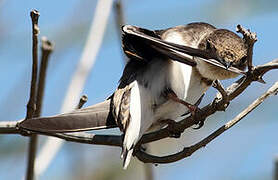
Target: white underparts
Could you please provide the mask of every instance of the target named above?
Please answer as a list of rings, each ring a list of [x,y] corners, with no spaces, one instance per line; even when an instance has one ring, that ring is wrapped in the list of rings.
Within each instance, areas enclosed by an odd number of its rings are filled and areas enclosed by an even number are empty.
[[[130,85],[132,86],[131,90],[130,99],[130,118],[129,123],[126,130],[125,129],[125,134],[124,138],[123,147],[124,151],[127,151],[125,157],[123,157],[124,159],[124,169],[126,169],[130,161],[133,150],[134,143],[135,144],[138,140],[140,131],[141,121],[141,103],[140,92],[137,81],[135,81]]]

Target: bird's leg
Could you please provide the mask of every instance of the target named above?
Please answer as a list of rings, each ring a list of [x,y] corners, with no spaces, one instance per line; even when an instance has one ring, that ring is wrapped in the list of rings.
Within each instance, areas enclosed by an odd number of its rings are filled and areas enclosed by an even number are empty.
[[[191,114],[194,119],[196,114],[197,111],[201,111],[198,107],[198,105],[193,105],[181,99],[179,99],[177,95],[173,91],[168,89],[166,93],[166,96],[170,99],[181,104],[185,105],[187,107]],[[193,129],[200,129],[204,124],[204,119],[203,119],[201,120],[197,123],[195,123],[199,126],[195,128]],[[199,104],[198,102],[195,104]]]
[[[193,117],[194,115],[195,117],[195,114],[198,109],[199,108],[195,105],[193,105],[179,98],[178,97],[172,90],[167,90],[166,96],[170,99],[181,104],[185,105],[189,110]]]
[[[167,96],[167,98],[184,105],[187,107],[191,114],[193,119],[195,118],[196,112],[201,111],[198,107],[199,101],[201,101],[203,97],[202,95],[199,100],[198,100],[196,104],[193,105],[179,98],[178,97],[171,89],[166,89],[165,93],[164,91],[166,98]],[[195,128],[193,129],[200,129],[204,124],[204,119],[200,119],[198,123],[195,123],[199,126]],[[168,127],[170,121],[168,119]],[[176,123],[175,120],[174,122]],[[173,121],[172,119],[171,121]]]

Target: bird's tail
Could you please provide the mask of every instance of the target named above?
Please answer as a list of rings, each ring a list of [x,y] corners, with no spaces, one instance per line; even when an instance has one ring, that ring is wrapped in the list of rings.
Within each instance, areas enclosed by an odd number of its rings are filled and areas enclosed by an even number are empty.
[[[48,133],[69,132],[73,132],[91,130],[110,128],[117,127],[116,123],[113,117],[111,110],[111,102],[109,98],[108,100],[82,109],[76,110],[72,112],[49,117],[42,117],[30,119],[27,119],[19,123],[19,127],[25,129],[36,132]]]
[[[128,166],[130,162],[132,156],[133,150],[133,148],[129,150],[127,150],[126,148],[122,150],[121,157],[123,160],[123,169],[127,169]]]

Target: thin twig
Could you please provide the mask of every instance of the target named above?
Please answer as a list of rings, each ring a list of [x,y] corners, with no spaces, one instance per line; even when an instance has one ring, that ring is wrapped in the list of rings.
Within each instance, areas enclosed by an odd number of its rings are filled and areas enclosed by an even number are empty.
[[[44,94],[45,85],[45,81],[47,74],[47,70],[49,58],[50,55],[53,50],[53,45],[46,37],[42,37],[41,40],[42,44],[41,49],[42,54],[41,57],[41,62],[40,66],[39,77],[37,93],[37,100],[36,98],[37,105],[37,109],[36,109],[34,117],[39,117],[41,114],[42,105]]]
[[[258,106],[267,98],[278,93],[278,81],[261,96],[257,99],[244,110],[233,119],[215,131],[207,137],[202,140],[194,145],[185,148],[180,152],[170,155],[162,157],[154,156],[147,154],[147,153],[140,150],[135,154],[138,159],[143,162],[148,163],[168,163],[177,161],[182,159],[191,155],[196,151],[201,148],[204,147],[213,140],[224,132],[226,131],[237,123],[248,114],[252,111]]]
[[[0,134],[20,134],[18,127],[17,129],[17,124],[21,121],[0,121]]]
[[[87,95],[83,95],[80,99],[78,104],[77,109],[81,109],[85,103],[86,103],[88,99]]]
[[[42,44],[41,49],[42,51],[40,68],[39,73],[39,78],[37,88],[36,104],[36,108],[33,117],[39,117],[41,114],[42,105],[43,101],[45,85],[45,82],[48,64],[49,56],[53,50],[53,46],[51,42],[44,37],[42,39]],[[27,179],[34,179],[34,174],[35,158],[37,150],[38,137],[36,134],[32,134],[31,137],[29,146],[28,171]]]
[[[253,48],[254,44],[257,40],[257,36],[256,33],[252,32],[248,29],[248,30],[241,26],[242,25],[237,25],[236,31],[242,34],[243,36],[244,41],[245,39],[245,43],[248,47],[247,56],[247,61],[246,59],[247,63],[248,71],[251,71],[253,67],[252,62],[253,52]]]
[[[38,54],[37,50],[38,42],[38,37],[39,31],[38,24],[39,12],[36,10],[32,10],[30,14],[32,21],[32,43],[33,41],[32,50],[32,75],[30,93],[30,97],[28,102],[27,107],[26,119],[32,118],[33,115],[36,108],[36,104],[35,100],[36,96],[36,87],[38,63]]]
[[[33,41],[32,50],[32,56],[33,60],[32,67],[32,74],[31,85],[30,96],[29,101],[27,105],[27,112],[26,119],[32,118],[35,114],[34,114],[37,108],[36,107],[36,93],[37,95],[36,89],[37,81],[37,77],[38,71],[37,73],[38,65],[38,39],[39,29],[38,25],[39,13],[37,10],[31,10],[30,14],[32,21],[32,37]],[[34,164],[36,151],[37,141],[37,137],[36,135],[32,135],[29,142],[28,157],[28,163],[26,179],[29,180],[33,180],[34,178]]]

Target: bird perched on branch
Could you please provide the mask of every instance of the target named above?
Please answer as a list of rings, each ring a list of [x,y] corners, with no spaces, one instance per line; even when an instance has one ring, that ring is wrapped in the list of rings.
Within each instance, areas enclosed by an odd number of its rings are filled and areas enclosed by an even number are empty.
[[[50,117],[44,117],[25,120],[19,124],[19,127],[33,131],[50,133],[61,132],[69,132],[90,130],[114,127],[119,127],[123,134],[123,142],[122,149],[123,167],[126,169],[130,161],[135,145],[139,141],[143,134],[151,130],[159,129],[186,113],[190,113],[194,115],[197,109],[197,105],[202,96],[211,85],[214,80],[219,80],[233,78],[243,73],[246,65],[247,48],[242,38],[230,31],[225,29],[218,29],[211,25],[206,23],[192,23],[186,25],[173,27],[163,30],[157,30],[153,31],[134,26],[127,25],[122,28],[123,34],[122,38],[123,49],[129,60],[126,65],[118,87],[112,96],[105,101],[101,103],[68,113],[63,114]]]

